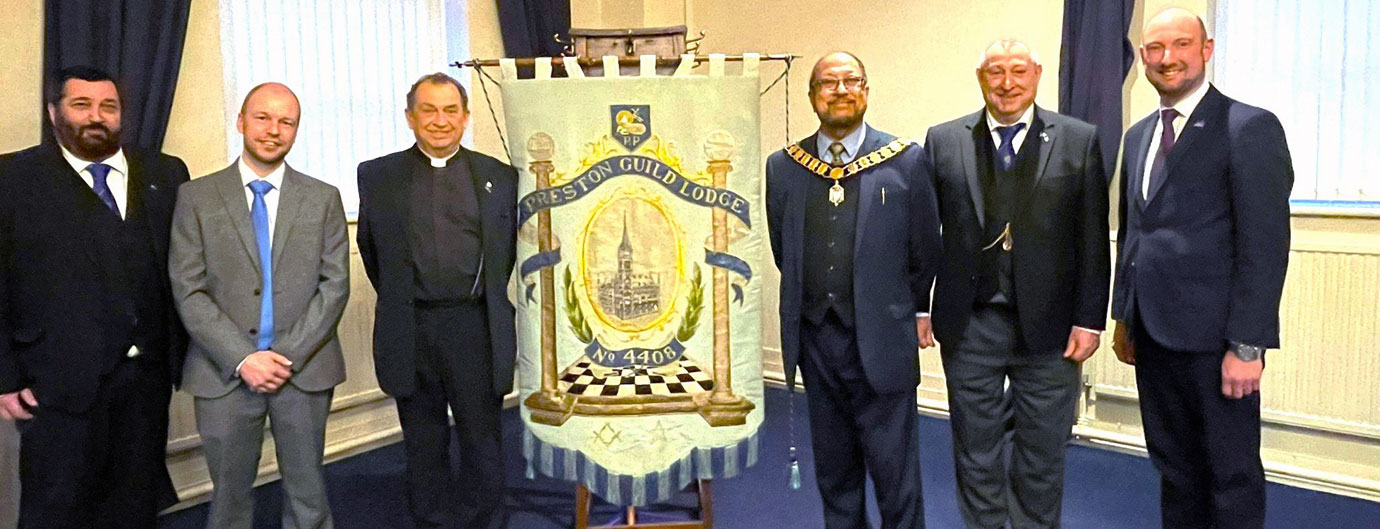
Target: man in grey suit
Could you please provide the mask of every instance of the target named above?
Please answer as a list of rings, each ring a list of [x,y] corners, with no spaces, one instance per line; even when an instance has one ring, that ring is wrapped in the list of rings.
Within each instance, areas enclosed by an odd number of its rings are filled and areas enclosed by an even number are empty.
[[[929,348],[938,337],[948,390],[960,511],[968,528],[1059,528],[1065,444],[1069,437],[1077,400],[1079,364],[1095,352],[1106,317],[1109,276],[1108,191],[1095,126],[1035,106],[1034,101],[1042,69],[1032,49],[1016,41],[999,41],[986,49],[976,72],[986,108],[929,129],[925,147],[933,166],[941,220],[944,255],[934,290],[932,331],[929,317],[921,318],[920,346]]]
[[[248,529],[252,524],[254,482],[260,458],[265,417],[270,419],[284,492],[283,528],[332,528],[321,469],[326,421],[334,386],[345,380],[344,363],[336,330],[348,297],[348,247],[345,218],[338,189],[289,168],[283,160],[295,141],[300,111],[298,99],[286,86],[268,82],[249,91],[236,123],[244,138],[244,152],[234,165],[181,187],[173,221],[170,251],[170,272],[176,304],[192,338],[184,372],[184,388],[194,395],[197,424],[214,487],[208,526],[214,529]]]

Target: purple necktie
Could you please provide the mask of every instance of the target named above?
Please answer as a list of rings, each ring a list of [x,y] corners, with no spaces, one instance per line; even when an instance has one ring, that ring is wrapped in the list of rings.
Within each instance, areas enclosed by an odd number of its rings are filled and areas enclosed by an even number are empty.
[[[1160,110],[1162,126],[1161,136],[1159,146],[1152,163],[1150,175],[1149,190],[1154,190],[1155,183],[1166,177],[1167,167],[1167,159],[1175,143],[1176,139],[1173,122],[1179,114],[1173,107]],[[1146,195],[1147,201],[1150,195],[1147,191]]]
[[[91,174],[93,182],[93,190],[96,194],[99,200],[118,216],[120,216],[120,212],[112,192],[107,183],[107,177],[112,168],[111,166],[101,163],[95,163],[88,166],[87,170]]]

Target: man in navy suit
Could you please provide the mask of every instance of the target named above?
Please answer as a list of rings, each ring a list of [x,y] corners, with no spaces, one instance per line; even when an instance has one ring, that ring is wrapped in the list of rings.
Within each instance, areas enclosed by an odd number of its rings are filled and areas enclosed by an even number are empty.
[[[936,198],[922,147],[870,128],[864,122],[868,92],[866,72],[860,60],[843,51],[824,56],[812,70],[809,95],[821,124],[817,133],[768,157],[766,168],[770,236],[776,263],[781,272],[780,318],[784,366],[788,384],[793,386],[797,365],[803,372],[807,390],[816,476],[824,508],[824,526],[829,529],[869,528],[865,510],[865,481],[871,474],[885,529],[923,528],[915,390],[919,380],[916,310],[927,300],[940,253]]]
[[[19,528],[153,528],[157,513],[178,500],[164,463],[171,388],[179,379],[188,340],[174,307],[167,268],[169,232],[178,186],[188,180],[188,171],[181,159],[120,144],[122,106],[115,82],[108,74],[83,66],[59,70],[46,97],[55,140],[4,158],[0,172],[5,192],[0,196],[0,421],[15,420],[21,433]]]
[[[1042,68],[1030,47],[1011,40],[989,45],[976,72],[986,105],[983,110],[931,128],[924,145],[933,165],[943,227],[944,259],[935,288],[933,334],[940,339],[949,398],[960,511],[968,528],[1051,528],[1060,527],[1064,469],[1064,447],[1069,437],[1079,392],[1078,365],[1096,351],[1106,318],[1110,265],[1107,215],[1108,191],[1095,126],[1038,107],[1034,103]],[[921,346],[934,343],[922,324]]]
[[[515,357],[514,309],[505,292],[515,259],[516,172],[507,164],[460,146],[468,120],[467,97],[463,87],[454,79],[438,72],[419,79],[407,94],[406,119],[418,142],[411,148],[362,163],[358,169],[360,205],[357,239],[366,272],[378,295],[373,342],[376,374],[382,390],[395,398],[403,432],[409,505],[416,527],[496,528],[503,525],[504,469],[499,416],[502,399],[512,388]],[[447,410],[452,412],[460,448],[459,473],[453,473],[449,462],[450,428]]]
[[[1265,481],[1260,454],[1260,378],[1264,367],[1263,350],[1279,346],[1279,306],[1289,251],[1289,196],[1293,179],[1290,157],[1280,121],[1270,112],[1230,99],[1205,82],[1205,67],[1214,47],[1200,18],[1180,8],[1160,12],[1147,23],[1140,52],[1148,79],[1160,95],[1159,111],[1133,125],[1126,133],[1123,154],[1117,269],[1113,297],[1114,349],[1120,360],[1135,366],[1145,435],[1151,459],[1161,474],[1162,519],[1164,528],[1261,528],[1265,522]]]

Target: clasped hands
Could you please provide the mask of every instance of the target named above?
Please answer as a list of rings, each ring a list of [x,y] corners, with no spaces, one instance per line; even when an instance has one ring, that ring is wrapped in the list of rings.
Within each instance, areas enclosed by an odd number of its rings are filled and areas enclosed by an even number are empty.
[[[254,352],[246,358],[239,369],[239,376],[251,390],[257,393],[276,393],[292,376],[291,366],[293,362],[279,353],[269,350]]]

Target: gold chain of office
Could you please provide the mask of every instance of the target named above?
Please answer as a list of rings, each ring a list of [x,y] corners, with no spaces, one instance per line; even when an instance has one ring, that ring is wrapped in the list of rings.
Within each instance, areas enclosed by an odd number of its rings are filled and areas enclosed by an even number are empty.
[[[915,142],[904,138],[897,138],[883,147],[865,155],[842,167],[835,167],[820,160],[806,151],[797,144],[789,144],[785,150],[795,161],[808,170],[822,177],[833,179],[833,185],[830,190],[828,199],[831,204],[837,206],[843,202],[845,198],[844,188],[839,184],[840,180],[858,173],[883,162],[901,153]]]
[[[915,143],[912,139],[898,138],[888,144],[841,167],[835,167],[830,164],[820,160],[795,143],[788,145],[785,150],[795,161],[808,170],[822,177],[829,178],[837,181],[860,172],[885,161],[901,153],[909,146]]]

